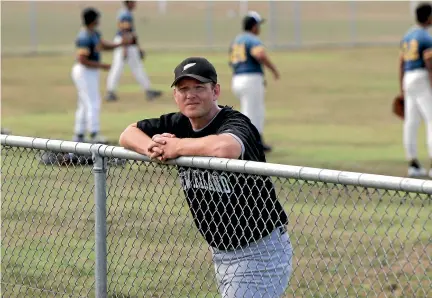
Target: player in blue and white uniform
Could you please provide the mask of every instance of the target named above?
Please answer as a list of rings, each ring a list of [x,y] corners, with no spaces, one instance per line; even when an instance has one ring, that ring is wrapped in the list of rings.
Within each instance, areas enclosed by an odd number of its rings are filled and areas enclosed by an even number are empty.
[[[403,93],[405,100],[405,112],[403,134],[403,141],[408,162],[409,160],[408,176],[415,177],[426,176],[427,172],[420,164],[418,160],[417,147],[417,139],[418,129],[422,119],[426,125],[428,154],[432,162],[432,38],[427,29],[432,23],[432,6],[429,4],[420,4],[416,9],[416,14],[417,24],[406,33],[401,42],[400,71],[400,92]],[[429,172],[429,176],[432,177],[432,168]]]
[[[232,70],[233,75],[232,80],[232,90],[236,97],[240,100],[241,108],[241,112],[249,118],[262,136],[263,132],[265,115],[264,97],[265,89],[265,83],[263,66],[267,66],[273,74],[275,79],[279,80],[279,72],[270,60],[261,41],[258,37],[260,33],[260,26],[264,21],[257,12],[252,11],[247,14],[243,20],[243,26],[244,32],[236,36],[230,45],[229,56],[229,64]],[[272,147],[264,144],[265,151],[270,151]]]
[[[110,70],[110,65],[101,62],[100,50],[111,50],[115,48],[131,42],[130,39],[123,39],[114,44],[102,39],[101,34],[97,29],[99,22],[99,12],[92,8],[87,8],[82,13],[82,19],[84,27],[80,30],[76,38],[75,43],[77,50],[77,54],[76,61],[72,69],[72,78],[78,92],[78,103],[75,117],[74,140],[80,142],[85,141],[85,132],[90,133],[90,142],[106,142],[100,134],[100,110],[101,104],[99,86],[99,69]]]
[[[145,71],[141,60],[144,59],[144,51],[140,48],[135,28],[133,15],[132,12],[136,6],[136,1],[123,1],[124,7],[119,11],[117,19],[118,23],[118,31],[113,42],[118,42],[125,36],[130,36],[133,40],[132,44],[114,50],[112,66],[107,79],[107,94],[106,99],[109,101],[113,101],[117,99],[116,90],[119,81],[126,62],[128,64],[135,78],[145,93],[148,100],[152,100],[162,95],[161,91],[151,89],[151,83],[148,76]]]

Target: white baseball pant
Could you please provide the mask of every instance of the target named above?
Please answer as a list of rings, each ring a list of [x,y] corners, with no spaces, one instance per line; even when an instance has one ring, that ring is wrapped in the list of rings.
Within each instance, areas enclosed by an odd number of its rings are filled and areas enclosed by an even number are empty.
[[[132,73],[137,81],[144,91],[150,90],[151,84],[149,78],[146,73],[144,69],[143,65],[141,61],[139,49],[137,45],[131,45],[127,47],[127,57],[128,58],[124,59],[124,47],[122,46],[115,48],[113,52],[113,61],[107,79],[107,90],[113,93],[116,89],[124,68],[125,62],[128,63]],[[121,42],[122,38],[121,36],[116,36],[113,43],[117,43]]]
[[[403,83],[405,102],[405,114],[403,134],[403,141],[406,153],[406,159],[411,160],[417,158],[417,139],[418,129],[422,119],[425,121],[426,127],[428,153],[430,158],[432,158],[432,89],[427,70],[422,69],[420,70],[409,71],[404,74]]]
[[[78,63],[72,67],[72,78],[77,89],[78,93],[78,102],[75,117],[75,126],[74,131],[76,135],[80,134],[84,134],[86,130],[90,133],[98,133],[100,130],[100,119],[99,121],[101,103],[99,87],[99,79],[100,73],[98,69],[92,69]]]
[[[248,117],[257,129],[260,134],[263,133],[265,113],[264,96],[265,95],[264,78],[262,74],[250,73],[252,74],[242,74],[234,75],[232,79],[232,90],[235,96],[240,100],[241,108],[241,112]]]

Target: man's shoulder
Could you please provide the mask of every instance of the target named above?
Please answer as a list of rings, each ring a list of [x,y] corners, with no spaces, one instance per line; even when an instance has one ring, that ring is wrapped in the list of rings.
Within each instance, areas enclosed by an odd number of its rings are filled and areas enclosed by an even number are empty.
[[[235,41],[239,43],[261,43],[261,41],[258,36],[248,33],[241,33],[236,36]]]
[[[76,41],[82,44],[88,44],[91,40],[91,35],[85,30],[80,30],[77,35],[76,37]]]
[[[260,44],[262,44],[262,42],[258,36],[252,34],[248,34],[246,38],[247,38],[247,41],[253,45]]]
[[[223,106],[222,109],[222,119],[227,120],[235,120],[238,122],[242,122],[249,125],[250,124],[251,125],[252,124],[249,118],[240,112],[241,111],[236,110],[231,106]]]
[[[170,113],[163,114],[159,117],[162,119],[164,119],[164,120],[174,124],[178,124],[180,125],[186,120],[188,120],[186,116],[179,112],[172,112]]]
[[[432,37],[430,33],[426,30],[422,30],[421,34],[420,32],[421,41],[426,42],[430,42],[432,39]]]
[[[76,36],[77,39],[84,39],[89,37],[89,35],[87,31],[88,30],[82,30],[84,29],[80,30]]]

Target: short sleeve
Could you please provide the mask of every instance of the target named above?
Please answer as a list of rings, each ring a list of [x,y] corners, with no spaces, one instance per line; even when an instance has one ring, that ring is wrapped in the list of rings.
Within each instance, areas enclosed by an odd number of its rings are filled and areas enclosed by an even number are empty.
[[[259,144],[258,133],[253,125],[249,120],[242,116],[233,114],[228,118],[223,121],[222,124],[217,131],[217,134],[229,134],[233,136],[241,145],[242,151],[241,159],[248,159],[257,161],[261,161],[258,143]]]
[[[173,117],[171,114],[167,114],[157,118],[148,119],[142,120],[137,122],[137,127],[147,135],[150,137],[152,137],[157,134],[168,133],[173,133],[174,135],[174,131],[175,123],[173,123]]]
[[[252,39],[250,42],[249,46],[251,55],[255,56],[258,53],[264,50],[265,48],[263,43],[258,39]]]
[[[428,59],[432,58],[432,37],[428,36],[425,37],[423,44],[423,57],[424,59]]]
[[[91,40],[89,38],[85,37],[78,37],[76,41],[77,53],[79,55],[84,55],[88,56],[90,53],[91,44]]]

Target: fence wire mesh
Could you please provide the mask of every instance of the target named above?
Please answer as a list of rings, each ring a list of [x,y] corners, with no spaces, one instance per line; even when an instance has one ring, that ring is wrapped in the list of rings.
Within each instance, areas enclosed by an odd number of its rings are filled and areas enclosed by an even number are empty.
[[[426,194],[283,178],[271,177],[277,197],[288,216],[287,230],[293,250],[291,279],[283,297],[429,297],[432,293],[431,198]],[[109,158],[107,176],[107,225],[108,297],[220,297],[212,252],[195,225],[184,191],[193,191],[192,204],[199,204],[207,192],[214,190],[226,193],[243,186],[246,178],[259,181],[258,176],[238,173],[192,168],[189,174],[177,166],[130,160],[123,162]],[[46,165],[40,163],[41,151],[2,146],[2,284],[4,297],[94,297],[94,260],[93,183],[91,165]],[[234,214],[240,217],[250,211],[243,210]],[[243,273],[235,275],[240,279],[247,275]],[[224,216],[215,212],[210,217]],[[271,254],[273,247],[268,247],[267,253]],[[266,277],[264,268],[261,273]]]
[[[91,168],[85,165],[76,165],[67,162],[67,155],[59,153],[52,156],[51,160],[54,165],[41,163],[42,151],[32,149],[2,146],[1,153],[2,160],[1,173],[2,177],[1,194],[1,224],[2,244],[1,269],[2,297],[64,297],[62,296],[83,297],[88,296],[92,291],[94,280],[94,251],[93,182]]]

